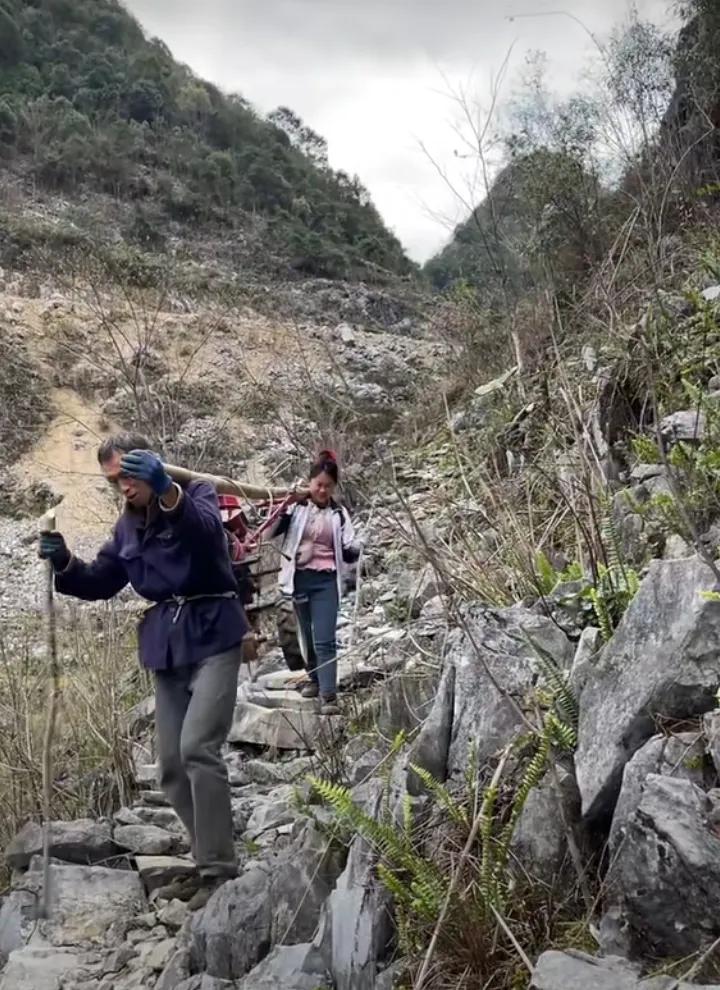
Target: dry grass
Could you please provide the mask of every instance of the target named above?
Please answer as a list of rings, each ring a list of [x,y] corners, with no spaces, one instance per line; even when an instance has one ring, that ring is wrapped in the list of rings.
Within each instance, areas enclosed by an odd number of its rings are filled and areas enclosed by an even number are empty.
[[[137,667],[133,632],[135,623],[109,607],[100,615],[75,614],[69,623],[60,622],[61,694],[59,714],[52,753],[53,773],[51,817],[66,820],[109,815],[132,796],[131,742],[126,721],[127,711],[148,692],[144,674]],[[50,682],[42,624],[35,620],[18,627],[0,629],[0,832],[0,844],[3,848],[23,824],[30,819],[40,820],[42,804],[42,747]]]

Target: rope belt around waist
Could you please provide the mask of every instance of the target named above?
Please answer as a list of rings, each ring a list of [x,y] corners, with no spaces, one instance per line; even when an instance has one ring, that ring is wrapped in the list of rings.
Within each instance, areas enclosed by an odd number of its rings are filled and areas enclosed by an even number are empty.
[[[172,624],[176,623],[185,605],[192,602],[209,599],[236,599],[239,597],[237,592],[231,591],[220,593],[209,593],[185,596],[175,595],[154,604],[151,609],[161,604],[174,604],[176,607],[172,619]]]

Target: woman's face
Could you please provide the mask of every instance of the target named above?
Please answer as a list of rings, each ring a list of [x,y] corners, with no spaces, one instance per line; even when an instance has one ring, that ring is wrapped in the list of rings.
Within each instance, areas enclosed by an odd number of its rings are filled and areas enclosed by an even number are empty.
[[[311,499],[319,506],[326,506],[333,496],[336,486],[334,481],[327,472],[322,472],[310,480],[309,489]]]

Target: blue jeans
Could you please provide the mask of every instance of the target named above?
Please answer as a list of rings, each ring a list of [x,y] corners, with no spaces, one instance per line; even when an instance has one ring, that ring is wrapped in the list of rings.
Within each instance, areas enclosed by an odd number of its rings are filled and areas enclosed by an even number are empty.
[[[298,629],[301,648],[311,679],[318,684],[322,696],[335,695],[337,686],[336,635],[339,604],[336,573],[306,569],[295,571],[293,600],[298,622]]]

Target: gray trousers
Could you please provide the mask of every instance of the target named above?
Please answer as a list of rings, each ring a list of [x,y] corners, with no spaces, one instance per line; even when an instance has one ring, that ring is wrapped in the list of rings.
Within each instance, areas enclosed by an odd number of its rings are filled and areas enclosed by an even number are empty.
[[[238,671],[241,659],[241,647],[207,658],[200,665],[155,672],[156,730],[161,787],[189,833],[194,858],[201,874],[207,876],[234,876],[237,871],[228,775],[221,751],[231,726],[236,699]]]

